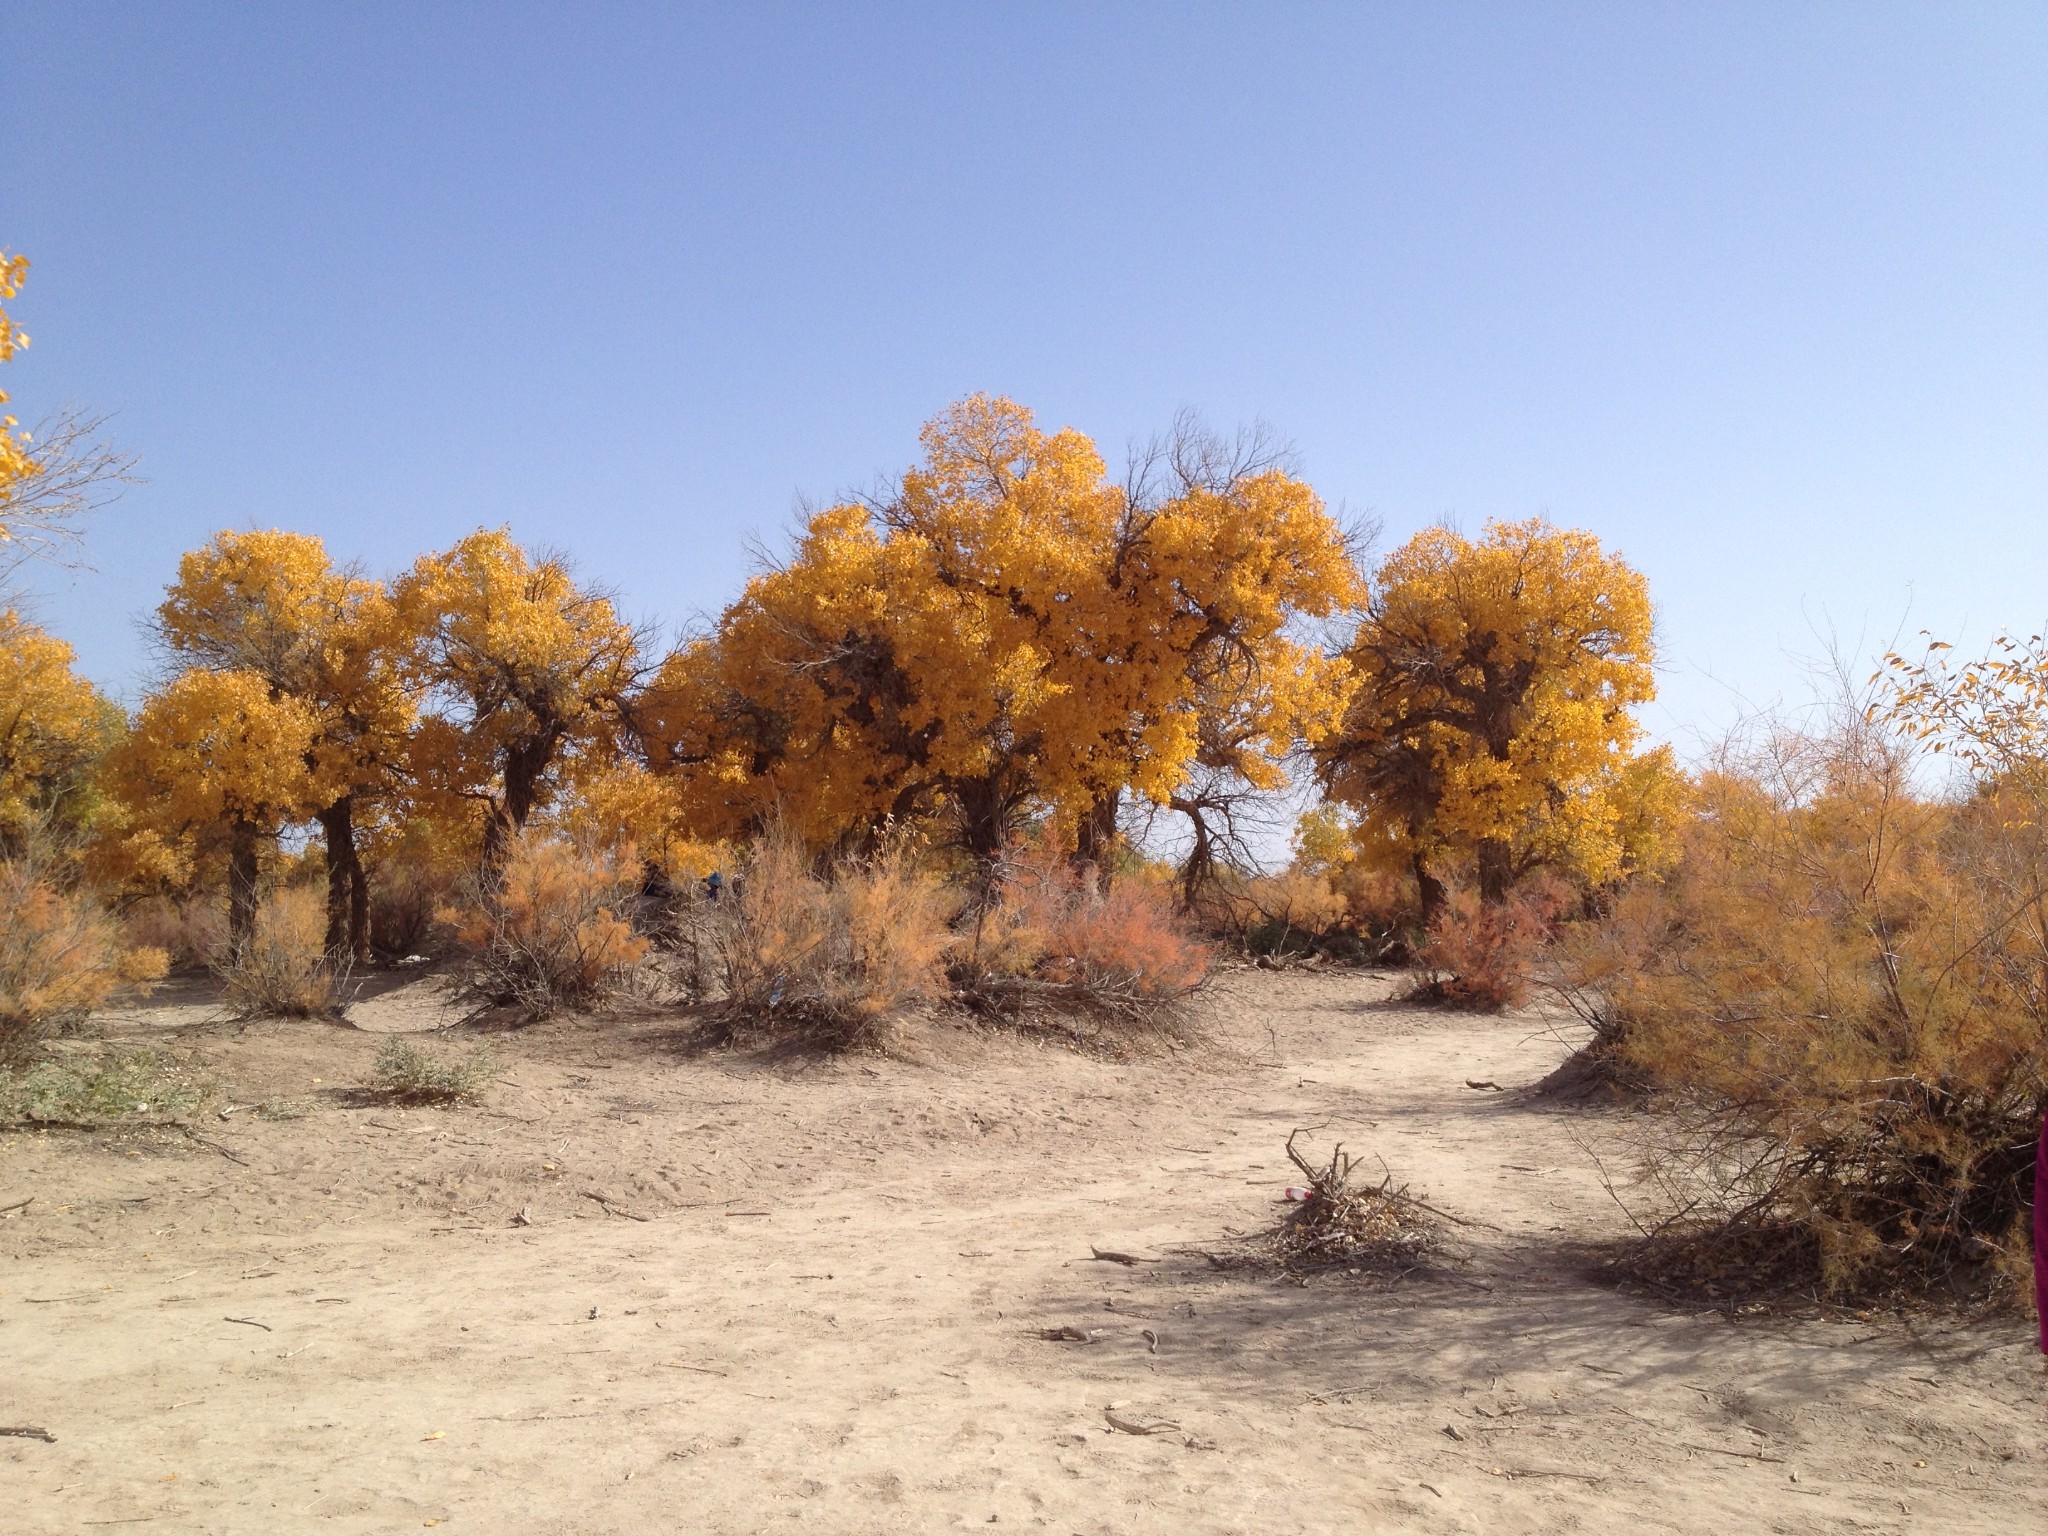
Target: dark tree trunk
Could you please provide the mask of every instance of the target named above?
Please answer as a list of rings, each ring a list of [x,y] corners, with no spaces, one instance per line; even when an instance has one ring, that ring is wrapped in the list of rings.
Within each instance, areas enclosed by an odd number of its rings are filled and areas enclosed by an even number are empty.
[[[1198,804],[1175,803],[1173,808],[1182,811],[1189,819],[1192,835],[1190,848],[1178,872],[1181,889],[1181,906],[1184,911],[1192,912],[1206,887],[1215,877],[1215,858],[1212,834],[1202,807]]]
[[[504,866],[516,835],[524,828],[538,801],[540,784],[561,740],[561,727],[551,726],[505,752],[502,799],[493,804],[485,825],[481,856],[483,884],[487,892],[495,892],[502,886]]]
[[[1112,788],[1096,798],[1078,827],[1074,866],[1082,878],[1091,880],[1099,892],[1106,895],[1111,887],[1122,789]]]
[[[367,882],[354,837],[352,796],[343,796],[319,814],[326,852],[327,887],[325,949],[330,958],[346,956],[361,962],[368,960],[368,915]]]
[[[1426,932],[1443,910],[1447,900],[1446,887],[1430,871],[1423,853],[1418,852],[1413,855],[1412,865],[1418,888],[1422,926]]]
[[[257,910],[259,867],[258,853],[259,831],[255,823],[238,816],[231,824],[229,858],[229,919],[228,952],[230,964],[239,964],[247,959],[253,939]]]
[[[1483,839],[1478,845],[1478,873],[1481,902],[1488,906],[1498,906],[1506,901],[1514,876],[1511,844],[1502,839]]]
[[[370,894],[367,873],[358,854],[354,857],[351,874],[349,912],[349,951],[358,963],[367,964],[371,958],[370,921]]]
[[[502,802],[492,801],[484,826],[480,858],[480,872],[483,887],[487,895],[494,893],[502,886],[504,865],[509,855],[510,845],[516,831]]]
[[[952,788],[953,809],[957,818],[957,845],[972,858],[974,869],[970,887],[974,906],[985,908],[994,904],[1002,883],[1002,859],[1009,846],[1012,820],[1003,784],[997,776],[991,775],[956,783]]]

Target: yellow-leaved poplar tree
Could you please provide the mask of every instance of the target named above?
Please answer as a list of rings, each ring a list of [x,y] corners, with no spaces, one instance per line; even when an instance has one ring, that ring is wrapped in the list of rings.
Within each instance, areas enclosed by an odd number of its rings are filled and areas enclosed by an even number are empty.
[[[391,793],[395,769],[403,758],[416,711],[405,682],[406,642],[395,605],[383,585],[332,565],[321,539],[274,530],[221,533],[187,556],[156,617],[161,642],[189,663],[212,671],[249,673],[263,678],[276,696],[303,704],[319,723],[306,760],[325,846],[328,883],[326,949],[369,959],[369,882],[358,846],[358,821],[367,807]]]
[[[480,862],[487,885],[495,886],[514,836],[557,789],[565,755],[581,752],[601,759],[614,754],[623,703],[639,676],[640,640],[607,596],[577,582],[562,558],[529,556],[504,530],[478,530],[447,551],[421,557],[393,588],[401,620],[416,638],[413,667],[431,708],[413,735],[413,772],[424,792],[479,802],[485,811]]]
[[[310,765],[322,725],[316,710],[305,702],[279,693],[257,672],[187,670],[143,704],[125,738],[110,756],[110,778],[135,825],[162,836],[190,841],[202,854],[225,842],[228,867],[230,961],[245,956],[255,931],[261,846],[286,825],[313,815],[324,805],[323,790]]]
[[[1336,714],[1341,673],[1289,632],[1297,616],[1335,612],[1357,589],[1346,538],[1306,485],[1266,465],[1186,480],[1148,497],[1111,482],[1094,444],[1072,429],[1047,434],[1015,403],[979,395],[954,406],[923,429],[924,459],[883,496],[815,514],[789,562],[756,577],[709,637],[676,654],[635,706],[653,764],[682,777],[686,818],[702,837],[739,836],[773,819],[813,843],[871,843],[885,825],[942,817],[959,847],[988,867],[1032,814],[1051,815],[1086,856],[1099,857],[1126,792],[1167,805],[1203,747],[1203,721],[1226,722],[1214,736],[1246,771],[1271,777],[1308,718]]]
[[[1427,921],[1446,899],[1438,868],[1446,858],[1471,857],[1483,903],[1499,904],[1518,877],[1540,864],[1558,867],[1594,884],[1613,879],[1629,860],[1653,857],[1640,825],[1650,767],[1631,762],[1640,731],[1633,711],[1654,696],[1652,609],[1643,577],[1590,534],[1532,521],[1490,524],[1476,541],[1443,527],[1425,530],[1391,555],[1377,573],[1364,617],[1346,653],[1357,684],[1342,727],[1317,748],[1321,780],[1332,798],[1358,809],[1367,835],[1399,841],[1413,864]]]
[[[14,416],[0,413],[0,509],[7,508],[20,486],[38,473],[39,467],[28,452],[28,446],[17,433],[19,422]],[[0,300],[12,300],[20,291],[29,267],[28,258],[0,250]],[[0,362],[10,361],[31,339],[20,329],[4,307],[0,306]],[[9,521],[0,510],[0,544],[15,540]],[[11,397],[0,389],[0,407],[5,407]]]
[[[93,772],[99,759],[120,733],[121,712],[73,669],[73,649],[10,611],[0,611],[0,855],[15,850],[34,827],[50,817],[77,830],[93,815]]]

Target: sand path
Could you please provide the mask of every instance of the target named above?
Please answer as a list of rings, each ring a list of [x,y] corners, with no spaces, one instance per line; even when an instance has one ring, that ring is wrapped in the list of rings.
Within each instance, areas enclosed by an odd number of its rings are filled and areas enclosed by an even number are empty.
[[[6,1531],[396,1532],[434,1526],[493,1533],[1031,1530],[1063,1532],[2017,1531],[2036,1528],[2048,1497],[2048,1390],[2020,1330],[1725,1321],[1638,1302],[1588,1284],[1566,1254],[1621,1225],[1577,1139],[1612,1147],[1613,1115],[1533,1107],[1464,1082],[1530,1083],[1562,1055],[1531,1023],[1393,1006],[1380,979],[1243,973],[1221,989],[1208,1052],[1118,1064],[1014,1039],[932,1029],[905,1060],[790,1061],[677,1052],[670,1025],[554,1024],[506,1040],[512,1079],[483,1111],[405,1111],[348,1100],[377,1041],[324,1026],[201,1027],[191,1047],[241,1094],[306,1093],[319,1108],[300,1119],[209,1124],[210,1149],[51,1133],[0,1138],[0,1205],[34,1195],[0,1230],[0,1424],[47,1427],[56,1443],[0,1438]],[[1199,1254],[1274,1219],[1288,1130],[1322,1124],[1473,1225],[1461,1269],[1392,1283],[1334,1275],[1304,1286],[1213,1266]],[[1091,1245],[1159,1260],[1129,1267],[1091,1258]],[[1096,1335],[1087,1345],[1037,1337],[1060,1325]]]

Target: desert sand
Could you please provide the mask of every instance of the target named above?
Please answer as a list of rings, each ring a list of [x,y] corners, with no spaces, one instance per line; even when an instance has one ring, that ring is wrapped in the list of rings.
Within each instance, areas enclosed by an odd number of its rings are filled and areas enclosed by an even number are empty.
[[[453,1014],[430,977],[355,1006],[354,1023],[226,1023],[189,992],[102,1024],[204,1067],[242,1108],[189,1136],[49,1130],[0,1134],[1,1425],[45,1429],[55,1440],[0,1438],[0,1528],[10,1532],[657,1532],[1040,1530],[1065,1533],[2036,1531],[2048,1516],[2048,1387],[2025,1322],[1725,1316],[1620,1293],[1588,1274],[1589,1251],[1629,1230],[1593,1159],[1622,1157],[1631,1110],[1552,1105],[1522,1092],[1568,1054],[1570,1039],[1535,1016],[1480,1017],[1404,1005],[1392,976],[1238,971],[1213,990],[1197,1047],[1113,1060],[1035,1038],[926,1019],[891,1054],[829,1057],[697,1048],[678,1018],[571,1019],[494,1035],[508,1076],[479,1108],[402,1109],[362,1092],[382,1030],[442,1026]],[[1329,1273],[1301,1282],[1236,1260],[1284,1211],[1286,1135],[1301,1125],[1377,1160],[1455,1219],[1450,1260],[1406,1277]]]

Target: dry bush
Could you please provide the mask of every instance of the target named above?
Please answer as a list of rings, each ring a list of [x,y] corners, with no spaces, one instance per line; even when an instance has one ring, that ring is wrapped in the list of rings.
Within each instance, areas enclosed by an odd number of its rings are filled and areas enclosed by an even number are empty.
[[[1337,931],[1348,915],[1345,902],[1325,875],[1290,869],[1280,874],[1214,881],[1204,917],[1212,930],[1227,933],[1250,953],[1274,956],[1297,956],[1311,953],[1323,938]]]
[[[384,955],[399,959],[433,950],[443,938],[439,918],[456,904],[464,883],[463,873],[423,860],[400,857],[376,864],[371,872],[369,886],[369,919],[371,947]]]
[[[482,834],[479,816],[451,813],[438,806],[431,812],[414,811],[397,821],[374,818],[360,852],[367,871],[370,940],[374,951],[394,959],[439,951],[453,938],[451,918],[472,902],[477,881],[477,847]]]
[[[163,975],[166,960],[161,950],[123,947],[118,926],[85,893],[67,889],[33,858],[0,862],[0,1062],[27,1059],[48,1035],[75,1024],[127,985],[144,983]]]
[[[1252,955],[1285,959],[1317,956],[1350,963],[1404,963],[1409,955],[1407,931],[1412,924],[1412,903],[1398,876],[1356,862],[1311,867],[1300,864],[1273,875],[1245,876],[1229,872],[1208,883],[1189,915],[1205,932]]]
[[[129,948],[161,950],[171,968],[212,966],[225,950],[227,935],[225,904],[217,895],[152,895],[126,908],[122,915],[123,936]]]
[[[326,912],[322,895],[307,886],[293,885],[276,890],[260,907],[254,932],[245,951],[216,965],[226,1007],[234,1017],[322,1017],[338,1013],[347,978],[347,963],[325,952]]]
[[[1662,1089],[1670,1110],[1642,1151],[1642,1173],[1660,1203],[1647,1240],[1623,1262],[1629,1272],[1660,1285],[1721,1297],[1778,1289],[1836,1298],[1947,1284],[1996,1293],[2025,1268],[2021,1242],[2048,1066],[2048,862],[2038,809],[1991,785],[1959,803],[1932,799],[1915,789],[1911,752],[1854,719],[1824,734],[1781,731],[1705,776],[1678,867],[1662,885],[1633,893],[1566,950],[1567,977],[1606,1044]]]
[[[1388,869],[1362,858],[1333,869],[1328,876],[1333,889],[1345,905],[1342,930],[1356,937],[1372,960],[1393,964],[1405,964],[1412,956],[1412,947],[1419,922],[1419,898],[1412,871]]]
[[[1008,860],[995,900],[978,913],[958,973],[961,996],[972,1005],[1010,1018],[1061,1011],[1088,1022],[1171,1030],[1184,1022],[1186,1003],[1207,979],[1214,959],[1210,950],[1176,921],[1166,892],[1140,878],[1126,877],[1103,893],[1092,879],[1042,851]]]
[[[755,845],[733,894],[716,906],[713,944],[725,986],[722,1020],[733,1034],[795,1035],[834,1045],[873,1043],[902,1011],[943,991],[946,959],[954,941],[948,925],[956,903],[936,876],[917,867],[903,847],[891,847],[868,859],[848,859],[821,875],[799,840],[783,829],[773,828]]]
[[[457,931],[473,952],[470,990],[492,1002],[517,1006],[529,1021],[567,1009],[586,1009],[641,988],[639,973],[653,946],[634,932],[628,919],[636,889],[631,856],[588,851],[561,839],[530,831],[516,838],[503,866],[501,887],[479,900]]]
[[[1440,1228],[1429,1208],[1403,1187],[1395,1188],[1391,1171],[1376,1186],[1355,1177],[1356,1161],[1336,1144],[1326,1165],[1313,1164],[1295,1145],[1305,1131],[1295,1130],[1286,1144],[1287,1157],[1306,1178],[1305,1194],[1273,1237],[1273,1251],[1284,1267],[1294,1272],[1337,1265],[1386,1273],[1406,1273],[1422,1266],[1440,1245]]]
[[[408,1039],[395,1035],[387,1037],[380,1047],[373,1067],[373,1087],[404,1103],[458,1103],[478,1100],[501,1073],[489,1045],[480,1046],[465,1057],[444,1056],[425,1050]]]
[[[1486,905],[1472,891],[1454,891],[1429,929],[1417,957],[1425,973],[1416,990],[1416,996],[1471,1009],[1497,1011],[1520,1006],[1531,996],[1536,965],[1548,938],[1558,905],[1549,890],[1516,891],[1503,903]]]

